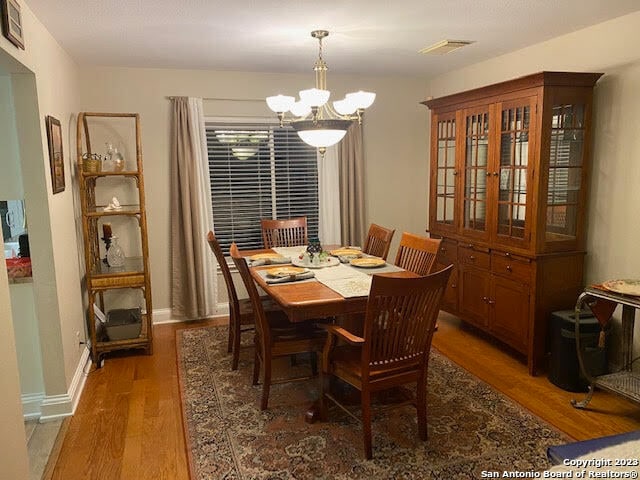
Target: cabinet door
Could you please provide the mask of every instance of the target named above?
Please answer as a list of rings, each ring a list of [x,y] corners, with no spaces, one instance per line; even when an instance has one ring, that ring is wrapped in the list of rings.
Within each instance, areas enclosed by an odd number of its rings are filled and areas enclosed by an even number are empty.
[[[492,149],[490,140],[491,120],[490,122],[491,112],[490,105],[469,109],[464,109],[463,114],[463,142],[460,147],[463,159],[463,166],[461,218],[462,223],[461,227],[462,233],[470,238],[481,240],[488,240],[487,220],[489,211],[487,186],[489,171],[488,167]]]
[[[454,267],[449,278],[442,302],[443,309],[451,313],[456,313],[458,310],[458,294],[459,290],[458,285],[458,271],[456,267]]]
[[[443,238],[441,242],[436,260],[435,268],[431,271],[438,271],[445,268],[450,265],[454,266],[449,278],[442,302],[442,308],[451,313],[457,313],[458,307],[458,294],[460,289],[458,287],[458,279],[457,242],[447,238]]]
[[[527,353],[527,344],[529,324],[530,298],[529,287],[521,283],[492,274],[491,282],[490,307],[490,331],[496,336],[523,353]]]
[[[459,269],[461,293],[460,291],[460,302],[459,309],[464,319],[472,323],[482,327],[486,327],[488,323],[489,279],[489,273],[484,270],[474,268],[464,267],[460,264]]]
[[[590,90],[588,94],[584,92],[575,93],[557,92],[551,97],[550,120],[545,119],[545,125],[550,124],[549,132],[545,131],[545,138],[549,138],[548,164],[546,168],[546,179],[541,185],[543,192],[546,186],[546,213],[543,218],[544,234],[544,251],[564,251],[582,248],[584,241],[583,225],[587,183],[587,164],[590,144],[589,133],[591,103]],[[545,151],[543,157],[548,158]]]
[[[532,194],[534,149],[536,145],[535,118],[537,96],[532,96],[505,102],[498,103],[497,108],[496,129],[497,133],[496,140],[499,144],[499,152],[491,166],[492,183],[491,188],[493,193],[490,197],[498,203],[491,224],[492,231],[491,240],[500,244],[525,248],[529,246],[531,235]]]
[[[456,161],[456,112],[448,112],[444,113],[434,113],[432,124],[431,176],[430,229],[435,232],[455,232],[457,227],[457,204],[456,195],[457,189],[458,167]]]

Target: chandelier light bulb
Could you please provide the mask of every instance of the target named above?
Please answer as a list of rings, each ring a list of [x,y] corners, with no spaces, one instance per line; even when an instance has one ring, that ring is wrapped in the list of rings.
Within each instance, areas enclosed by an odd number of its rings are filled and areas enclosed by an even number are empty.
[[[267,97],[266,100],[268,107],[273,111],[277,113],[281,113],[289,111],[291,107],[295,102],[295,98],[292,96],[287,96],[279,94],[279,95]]]

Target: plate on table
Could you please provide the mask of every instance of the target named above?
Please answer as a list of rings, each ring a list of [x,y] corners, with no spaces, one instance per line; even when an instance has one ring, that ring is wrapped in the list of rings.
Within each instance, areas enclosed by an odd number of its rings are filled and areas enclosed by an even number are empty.
[[[277,253],[258,253],[260,254],[255,254],[249,257],[252,261],[258,260],[271,259],[277,259],[284,258],[283,256]]]
[[[614,280],[608,281],[603,283],[603,287],[607,289],[616,293],[629,295],[636,296],[640,296],[640,279],[625,279],[623,280]]]
[[[320,264],[315,264],[309,263],[305,261],[307,259],[302,259],[296,258],[292,259],[292,264],[300,267],[315,268],[321,268],[334,266],[339,265],[340,262],[338,258],[330,256],[328,256],[325,258],[320,260]]]
[[[363,268],[373,268],[380,267],[386,265],[386,261],[381,258],[373,257],[367,257],[363,258],[356,258],[351,260],[350,263],[353,266]]]
[[[309,271],[307,268],[303,268],[292,266],[284,266],[280,267],[276,267],[272,268],[266,270],[268,276],[276,278],[280,278],[289,276],[293,276],[305,273]]]
[[[334,257],[347,256],[361,257],[362,255],[362,251],[354,248],[341,248],[339,249],[332,250],[328,253]]]

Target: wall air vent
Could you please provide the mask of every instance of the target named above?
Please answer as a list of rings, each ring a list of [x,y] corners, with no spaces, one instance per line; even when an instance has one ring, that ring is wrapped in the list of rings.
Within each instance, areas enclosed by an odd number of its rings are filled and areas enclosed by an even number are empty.
[[[474,41],[456,40],[442,40],[430,46],[423,48],[418,52],[422,54],[435,55],[443,55],[473,43],[475,43]]]

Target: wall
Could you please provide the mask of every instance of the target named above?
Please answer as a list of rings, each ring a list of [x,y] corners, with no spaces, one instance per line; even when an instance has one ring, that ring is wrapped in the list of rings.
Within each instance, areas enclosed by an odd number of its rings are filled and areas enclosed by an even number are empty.
[[[141,116],[146,198],[148,215],[150,260],[154,309],[165,309],[170,307],[169,240],[169,187],[170,183],[169,150],[169,101],[166,96],[181,95],[223,99],[240,99],[245,101],[204,100],[205,115],[224,117],[234,115],[274,117],[263,100],[268,95],[290,92],[294,93],[313,84],[313,75],[173,70],[116,68],[82,68],[81,94],[83,108],[92,111],[112,111],[139,112]],[[426,204],[427,165],[426,160],[428,141],[425,129],[427,110],[419,104],[424,92],[424,81],[391,77],[379,78],[332,75],[329,71],[329,88],[334,89],[333,96],[340,98],[345,92],[361,89],[377,92],[376,102],[365,114],[366,196],[367,222],[373,221],[397,229],[393,253],[403,230],[424,233],[427,215]],[[219,289],[224,294],[223,283]]]
[[[637,94],[640,83],[640,57],[636,44],[628,39],[637,38],[640,27],[640,12],[636,12],[496,58],[440,76],[429,82],[426,94],[436,97],[544,70],[605,72],[595,88],[594,127],[594,142],[589,200],[586,272],[586,283],[600,282],[615,278],[638,278],[640,274],[640,255],[637,246],[640,235],[640,224],[637,220],[637,207],[640,203],[640,189],[636,188],[640,180],[640,137],[637,132],[640,121],[640,105]],[[636,322],[636,355],[640,348],[640,328]]]
[[[42,409],[50,417],[69,414],[72,410],[72,383],[77,374],[82,352],[78,345],[75,332],[84,330],[84,324],[81,297],[81,279],[78,261],[74,208],[73,177],[69,153],[69,134],[64,136],[65,167],[67,188],[63,193],[52,196],[44,115],[50,114],[59,119],[66,134],[74,113],[79,110],[77,67],[30,10],[27,2],[23,0],[21,4],[26,50],[18,49],[4,38],[0,36],[0,71],[11,76],[18,137],[18,149],[22,164],[24,191],[30,236],[34,279],[34,295],[38,320],[44,370],[45,400]],[[0,273],[0,336],[2,343],[0,350],[1,379],[0,412],[3,434],[0,440],[0,463],[7,478],[26,479],[26,447],[20,402],[16,353],[6,273]]]
[[[2,145],[2,173],[0,176],[0,200],[19,199],[24,199],[24,194],[22,184],[22,178],[18,148],[18,143],[17,130],[15,122],[15,114],[13,104],[13,95],[11,85],[11,77],[3,74],[0,78],[0,145]]]

